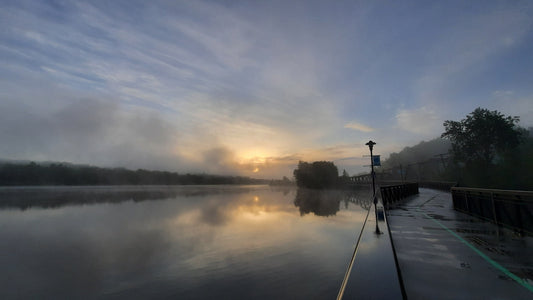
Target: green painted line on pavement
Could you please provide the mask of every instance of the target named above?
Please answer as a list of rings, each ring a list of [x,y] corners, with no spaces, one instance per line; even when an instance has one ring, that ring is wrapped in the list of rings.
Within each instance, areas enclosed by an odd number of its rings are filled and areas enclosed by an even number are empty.
[[[470,248],[476,253],[488,262],[493,266],[518,283],[533,293],[533,286],[528,283],[524,280],[511,272],[507,269],[486,255],[478,249],[473,245],[464,239],[456,233],[447,227],[443,224],[427,214],[419,210],[422,206],[435,198],[435,196],[421,205],[417,208],[417,212],[421,213],[426,217],[430,219],[451,234],[465,244]]]

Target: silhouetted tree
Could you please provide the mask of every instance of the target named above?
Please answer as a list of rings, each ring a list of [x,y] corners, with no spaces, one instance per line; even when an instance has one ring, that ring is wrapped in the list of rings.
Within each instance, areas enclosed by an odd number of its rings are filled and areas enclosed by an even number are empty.
[[[280,180],[276,180],[272,179],[269,184],[272,186],[289,186],[295,184],[290,179],[285,176],[282,176],[284,177]]]
[[[350,176],[349,175],[348,173],[344,168],[343,170],[343,175],[342,176],[346,178]]]
[[[520,167],[516,157],[520,157],[523,161],[533,154],[528,152],[527,147],[518,147],[528,139],[525,130],[517,125],[519,117],[506,116],[497,111],[490,111],[486,109],[478,108],[461,121],[444,121],[445,131],[441,137],[449,139],[452,143],[451,153],[456,164],[450,167],[452,173],[457,174],[459,184],[472,187],[495,188],[502,188],[506,189],[529,186],[528,182],[522,183],[517,177],[529,176],[520,171]],[[506,174],[511,177],[502,178],[501,174]],[[513,175],[512,169],[516,170]]]
[[[335,186],[339,183],[338,176],[338,170],[333,162],[319,161],[311,163],[300,161],[297,168],[293,172],[296,182],[299,187],[304,187],[318,189],[326,188],[330,188]]]
[[[486,109],[477,108],[464,119],[460,121],[454,121],[448,120],[444,122],[445,131],[440,137],[450,139],[452,143],[452,152],[455,160],[466,164],[475,163],[480,163],[486,166],[492,163],[496,155],[502,155],[518,146],[522,140],[525,131],[516,125],[519,121],[519,117],[505,116],[497,111],[490,111]]]

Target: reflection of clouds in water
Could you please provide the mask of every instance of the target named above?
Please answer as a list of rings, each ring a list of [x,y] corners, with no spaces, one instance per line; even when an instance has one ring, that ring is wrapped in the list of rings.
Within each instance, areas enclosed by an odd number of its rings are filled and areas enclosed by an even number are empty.
[[[221,206],[216,203],[211,203],[205,206],[201,209],[201,213],[200,222],[215,226],[222,225],[226,223],[230,217],[226,208]]]
[[[7,208],[19,208],[22,210],[34,207],[45,208],[57,208],[69,205],[83,205],[103,203],[118,203],[126,201],[132,201],[136,202],[182,198],[235,194],[248,194],[258,187],[250,186],[190,186],[185,185],[181,186],[99,186],[79,187],[65,186],[43,187],[0,187],[0,209]]]
[[[292,213],[294,209],[287,200],[291,197],[288,193],[282,196],[276,193],[274,195],[268,188],[262,191],[260,190],[253,193],[232,194],[230,195],[223,194],[212,196],[208,201],[204,201],[203,206],[196,208],[199,210],[198,219],[190,218],[188,220],[198,226],[204,224],[215,226],[221,226],[226,224],[235,219],[252,215],[257,217],[263,213],[275,214],[281,212]]]
[[[12,298],[6,293],[17,291],[19,297],[37,297],[44,291],[57,298],[75,298],[94,297],[98,291],[110,288],[108,278],[113,275],[115,284],[152,276],[156,258],[168,249],[169,243],[162,231],[156,229],[150,217],[142,218],[132,204],[129,207],[122,207],[122,213],[106,206],[90,209],[86,207],[83,215],[73,209],[66,209],[62,212],[35,210],[15,214],[11,216],[2,215],[0,238],[6,244],[0,248],[0,264],[2,268],[0,282],[9,283],[9,289],[1,289],[0,294],[4,298]],[[139,221],[143,219],[149,224],[146,228]],[[129,222],[125,213],[133,219]]]
[[[272,279],[272,274],[290,274],[286,279],[297,285],[297,277],[315,272],[333,274],[344,267],[342,246],[332,250],[329,245],[348,243],[353,239],[353,225],[358,222],[359,212],[343,211],[334,218],[329,218],[327,228],[321,220],[325,218],[300,218],[293,202],[297,190],[272,190],[267,186],[243,189],[222,187],[206,192],[194,192],[160,201],[128,201],[99,204],[67,206],[53,209],[0,210],[0,239],[5,243],[0,249],[0,282],[10,286],[0,290],[0,298],[31,298],[47,290],[57,298],[99,297],[105,294],[119,297],[136,296],[150,288],[173,295],[173,291],[190,291],[190,286],[200,288],[211,282],[227,277],[228,293],[233,295],[243,281],[241,274],[254,274],[247,282],[258,287]],[[317,257],[323,257],[325,252],[340,261],[341,267],[324,265]],[[203,294],[207,299],[212,294],[208,291]]]

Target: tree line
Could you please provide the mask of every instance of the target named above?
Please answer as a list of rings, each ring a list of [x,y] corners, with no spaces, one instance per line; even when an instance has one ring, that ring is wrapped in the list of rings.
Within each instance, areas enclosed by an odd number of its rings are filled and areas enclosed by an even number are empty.
[[[180,174],[175,172],[161,171],[153,171],[141,169],[136,170],[132,170],[121,168],[105,168],[90,166],[80,166],[57,163],[47,164],[47,165],[31,162],[26,164],[14,163],[4,163],[0,165],[0,185],[5,186],[28,185],[197,185],[220,184],[264,184],[269,182],[265,180],[239,176],[228,176],[204,174]]]
[[[499,112],[478,108],[459,121],[448,120],[443,123],[444,131],[440,138],[427,142],[423,142],[413,147],[407,147],[400,152],[391,154],[389,158],[383,162],[382,173],[387,169],[392,179],[430,180],[455,181],[461,186],[471,187],[505,189],[533,190],[533,178],[530,174],[533,167],[533,128],[525,129],[518,125],[520,118],[516,116],[506,116]]]

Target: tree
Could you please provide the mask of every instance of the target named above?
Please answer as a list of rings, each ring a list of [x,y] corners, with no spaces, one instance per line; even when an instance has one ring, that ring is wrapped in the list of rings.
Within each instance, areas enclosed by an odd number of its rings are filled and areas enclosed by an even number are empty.
[[[349,176],[348,172],[344,169],[343,168],[343,173],[342,177],[346,178],[350,177]]]
[[[473,164],[486,167],[493,163],[496,157],[507,153],[518,146],[522,140],[525,131],[516,124],[519,122],[519,117],[505,116],[497,111],[490,111],[486,109],[477,108],[464,119],[460,121],[454,121],[448,120],[444,122],[445,131],[440,137],[448,139],[452,142],[452,147],[451,151],[454,157],[455,161],[464,163],[468,166]]]
[[[338,170],[333,162],[319,161],[311,163],[300,161],[297,168],[293,172],[296,182],[299,187],[303,187],[319,189],[333,187],[338,184]]]

